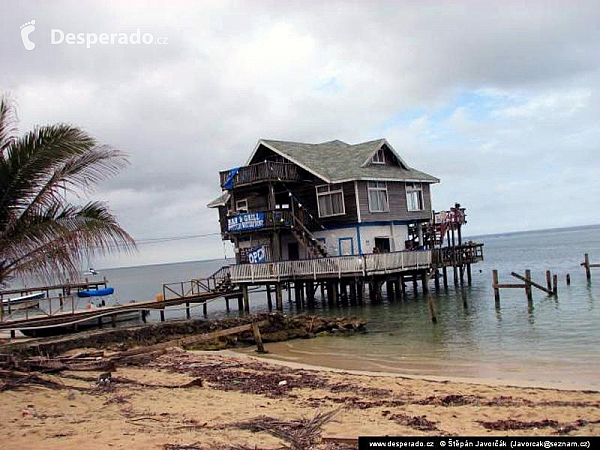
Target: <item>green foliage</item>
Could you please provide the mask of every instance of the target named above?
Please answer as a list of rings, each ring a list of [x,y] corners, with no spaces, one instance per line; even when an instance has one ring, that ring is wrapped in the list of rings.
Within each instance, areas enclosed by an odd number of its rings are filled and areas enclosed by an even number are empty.
[[[0,99],[0,285],[15,276],[33,275],[44,279],[76,277],[82,265],[84,258],[122,250],[130,251],[135,249],[135,241],[119,225],[115,217],[103,202],[89,202],[83,205],[76,205],[69,202],[66,197],[80,198],[99,182],[118,173],[128,162],[125,154],[117,150],[98,144],[95,139],[79,128],[64,124],[38,127],[22,136],[17,136],[16,110],[6,97]]]

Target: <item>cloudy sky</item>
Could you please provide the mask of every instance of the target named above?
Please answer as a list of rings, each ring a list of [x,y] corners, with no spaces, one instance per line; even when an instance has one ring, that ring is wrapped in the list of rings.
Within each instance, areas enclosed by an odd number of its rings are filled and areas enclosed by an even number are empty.
[[[19,108],[22,131],[41,123],[66,122],[81,126],[103,142],[130,153],[131,167],[114,179],[101,185],[92,197],[108,201],[125,228],[141,243],[139,255],[108,258],[97,266],[132,265],[223,257],[224,248],[216,235],[164,242],[159,239],[218,233],[217,213],[204,205],[220,193],[217,172],[243,163],[259,138],[320,142],[335,139],[351,143],[385,137],[410,165],[441,178],[442,183],[433,187],[434,209],[446,209],[457,201],[467,207],[469,235],[600,223],[599,183],[600,169],[600,7],[597,2],[399,2],[351,1],[123,2],[41,2],[0,0],[0,92],[8,92]],[[52,28],[66,33],[152,33],[153,45],[75,45],[51,43]],[[24,49],[20,26],[35,19],[35,29],[29,36],[36,49]],[[157,38],[166,38],[167,44],[156,44]]]

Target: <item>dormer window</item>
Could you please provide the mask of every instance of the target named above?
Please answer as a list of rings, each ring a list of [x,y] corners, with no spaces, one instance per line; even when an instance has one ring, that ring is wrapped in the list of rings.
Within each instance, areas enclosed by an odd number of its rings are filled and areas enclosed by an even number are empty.
[[[385,153],[384,149],[380,148],[373,156],[372,159],[372,163],[375,164],[386,164]]]

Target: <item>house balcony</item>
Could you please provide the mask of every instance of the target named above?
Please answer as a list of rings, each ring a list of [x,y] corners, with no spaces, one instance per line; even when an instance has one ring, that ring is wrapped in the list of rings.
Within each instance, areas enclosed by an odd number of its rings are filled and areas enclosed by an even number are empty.
[[[296,164],[279,162],[266,161],[260,163],[249,165],[220,172],[220,181],[222,189],[232,189],[237,187],[272,181],[302,181],[301,169]]]
[[[272,210],[268,211],[259,211],[228,216],[222,219],[221,228],[224,233],[233,234],[239,234],[280,229],[285,228],[291,228],[293,221],[293,217],[290,210]]]

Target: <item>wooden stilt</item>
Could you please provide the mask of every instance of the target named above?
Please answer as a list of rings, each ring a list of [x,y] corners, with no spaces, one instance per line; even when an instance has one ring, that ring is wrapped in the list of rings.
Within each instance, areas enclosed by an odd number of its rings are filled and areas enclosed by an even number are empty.
[[[394,300],[394,292],[393,281],[389,279],[386,282],[386,290],[388,301],[390,301],[390,302]]]
[[[325,299],[325,288],[324,286],[325,284],[322,280],[320,283],[320,287],[321,301],[324,301]]]
[[[493,277],[493,285],[495,302],[498,307],[500,304],[500,291],[498,286],[499,282],[498,277],[498,271],[494,269],[492,273]]]
[[[471,286],[472,282],[472,278],[471,265],[469,262],[466,266],[467,270],[467,280],[468,286]]]
[[[422,289],[423,293],[425,293],[429,292],[429,274],[425,271],[423,271],[421,277],[422,285]]]
[[[230,310],[229,297],[226,296],[225,298],[226,310],[229,314]]]
[[[413,286],[413,290],[415,294],[416,295],[418,291],[417,282],[417,275],[415,274],[413,274],[412,279]]]
[[[428,291],[427,290],[425,294],[432,323],[436,324],[438,320],[437,319],[437,314],[435,306],[435,304],[432,297]]]
[[[349,285],[350,291],[350,302],[351,304],[355,304],[356,302],[356,296],[357,292],[356,281],[352,279]]]
[[[242,290],[243,302],[244,310],[246,313],[250,313],[249,296],[248,289],[248,285],[242,285]]]
[[[585,268],[586,274],[586,278],[588,281],[591,280],[591,275],[589,259],[589,254],[587,253],[585,253],[584,258],[584,262],[583,264]]]
[[[189,320],[191,316],[190,309],[190,303],[188,302],[187,301],[185,305],[186,311],[186,318]]]
[[[359,280],[357,284],[357,301],[359,305],[362,305],[363,303],[364,289],[364,282],[361,280]]]
[[[557,296],[557,292],[558,278],[556,274],[554,274],[552,278],[552,290],[555,296]]]
[[[241,295],[237,297],[238,305],[238,311],[243,311],[244,307],[243,302],[243,296]]]
[[[269,312],[270,311],[272,311],[273,306],[271,293],[271,289],[270,284],[267,284],[266,287],[267,303]]]
[[[337,305],[339,301],[339,283],[337,280],[332,283],[333,287],[332,292],[332,297],[333,303],[335,303]]]
[[[567,274],[566,277],[566,283],[568,287],[571,283],[570,274]]]
[[[434,273],[434,282],[436,291],[439,291],[440,289],[440,279],[439,281],[440,274],[438,269],[436,269]]]
[[[447,268],[445,265],[442,270],[443,278],[443,282],[444,288],[447,292],[448,288],[448,281]]]
[[[203,308],[203,316],[206,317],[208,316],[207,311],[207,302],[204,302],[202,306]]]
[[[160,310],[160,318],[161,322],[164,322],[165,320],[165,312],[164,308]]]
[[[252,330],[254,339],[257,346],[257,350],[255,350],[259,353],[267,353],[264,347],[258,323],[254,322],[252,324]]]
[[[276,307],[278,311],[282,311],[283,309],[283,298],[282,287],[281,283],[276,283],[275,287],[276,291]]]
[[[552,290],[552,279],[550,270],[546,270],[546,278],[547,286],[548,290]]]
[[[453,271],[454,285],[458,287],[459,281],[457,266],[456,265],[453,265]]]
[[[526,284],[525,288],[526,294],[528,301],[532,301],[533,299],[532,295],[531,282],[531,272],[528,268],[525,272]]]

